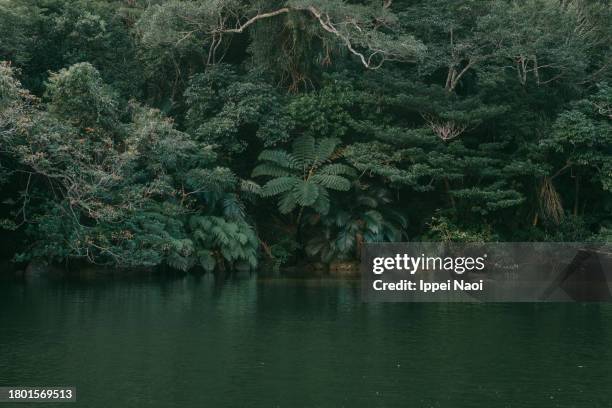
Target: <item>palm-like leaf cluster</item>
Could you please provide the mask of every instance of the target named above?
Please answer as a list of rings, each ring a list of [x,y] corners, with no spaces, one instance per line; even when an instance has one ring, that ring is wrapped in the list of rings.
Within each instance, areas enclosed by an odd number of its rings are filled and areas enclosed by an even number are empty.
[[[349,190],[351,186],[350,178],[356,173],[352,167],[339,163],[332,162],[342,156],[338,148],[340,141],[335,138],[324,138],[317,140],[310,136],[302,136],[294,141],[291,153],[281,150],[264,150],[259,157],[260,164],[253,170],[252,177],[273,177],[261,188],[261,194],[265,197],[280,196],[278,206],[281,213],[286,214],[291,212],[297,207],[310,207],[322,215],[329,212],[330,202],[328,190],[345,191]]]
[[[244,270],[253,269],[257,266],[257,252],[259,245],[259,241],[253,228],[245,222],[235,221],[229,221],[222,217],[212,216],[193,216],[190,221],[190,225],[194,240],[200,249],[197,254],[198,263],[206,270],[211,271],[221,264],[234,269]]]
[[[316,232],[308,241],[305,248],[307,254],[312,257],[316,257],[325,262],[329,262],[335,259],[342,259],[359,258],[362,245],[369,242],[390,242],[401,241],[405,236],[407,221],[405,217],[391,207],[392,201],[390,191],[384,188],[375,188],[371,190],[357,188],[348,200],[340,206],[335,207],[330,213],[322,217],[312,216],[308,218],[308,223],[314,227]]]

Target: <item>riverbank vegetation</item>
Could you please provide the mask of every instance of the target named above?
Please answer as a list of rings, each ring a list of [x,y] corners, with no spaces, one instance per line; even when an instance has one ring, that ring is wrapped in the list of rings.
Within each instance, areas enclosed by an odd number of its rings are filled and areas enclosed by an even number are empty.
[[[0,232],[4,255],[22,263],[34,259],[57,263],[77,260],[119,267],[168,267],[180,270],[227,270],[356,259],[364,242],[415,240],[504,241],[606,241],[612,239],[612,12],[608,0],[462,0],[451,2],[439,0],[257,0],[111,0],[0,0],[0,185]]]

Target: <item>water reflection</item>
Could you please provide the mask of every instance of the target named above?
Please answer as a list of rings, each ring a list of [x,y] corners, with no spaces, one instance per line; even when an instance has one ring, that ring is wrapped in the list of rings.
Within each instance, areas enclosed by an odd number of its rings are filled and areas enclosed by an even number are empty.
[[[612,305],[544,304],[362,304],[358,282],[329,279],[258,278],[255,274],[223,279],[206,275],[197,277],[96,280],[41,280],[0,283],[0,385],[77,385],[79,406],[90,407],[127,406],[170,407],[177,406],[329,407],[418,406],[453,407],[465,406],[578,407],[610,406]]]

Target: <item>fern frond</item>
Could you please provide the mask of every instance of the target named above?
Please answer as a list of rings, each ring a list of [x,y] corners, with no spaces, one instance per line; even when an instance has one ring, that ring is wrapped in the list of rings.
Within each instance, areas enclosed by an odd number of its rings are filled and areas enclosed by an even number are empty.
[[[309,178],[312,182],[333,190],[344,191],[349,191],[351,184],[349,180],[341,176],[325,174],[317,174]]]
[[[314,163],[316,155],[315,148],[315,141],[314,137],[310,136],[301,136],[294,141],[292,146],[293,148],[293,154],[298,161],[299,165],[303,167],[307,167],[312,165]]]
[[[249,180],[241,180],[240,185],[240,189],[241,191],[258,195],[262,194],[261,193],[261,186],[253,181]]]
[[[385,221],[382,215],[378,211],[374,210],[369,210],[364,213],[363,218],[366,224],[367,229],[374,234],[378,234],[380,232]]]
[[[325,215],[329,213],[330,205],[330,200],[328,191],[323,187],[317,184],[318,192],[318,196],[316,200],[312,205],[312,208],[320,214]]]
[[[214,237],[214,239],[223,245],[228,245],[230,244],[230,240],[227,234],[224,230],[222,225],[215,225],[211,230],[212,233]]]
[[[292,169],[297,169],[299,166],[298,159],[291,154],[287,152],[280,150],[264,150],[259,154],[258,160],[271,162],[285,168]]]
[[[237,236],[238,243],[239,241],[241,245],[245,245],[248,241],[248,238],[246,234],[242,233],[238,233]]]
[[[314,165],[319,165],[319,164],[327,162],[335,152],[337,147],[340,143],[340,140],[336,138],[323,138],[318,141],[316,146],[315,153],[315,158]]]
[[[262,188],[262,196],[267,197],[277,195],[287,191],[291,189],[301,181],[294,177],[280,177],[271,180],[266,183]]]
[[[304,181],[294,187],[293,191],[295,195],[297,202],[300,206],[311,206],[317,199],[319,194],[319,190],[316,184],[306,181]]]
[[[393,224],[397,224],[399,228],[403,228],[403,229],[407,228],[408,224],[408,221],[406,217],[398,211],[391,209],[387,209],[386,212],[385,217],[386,219],[391,221]]]
[[[347,253],[353,250],[355,243],[355,235],[351,229],[344,229],[339,232],[337,237],[335,241],[336,246],[340,252]]]
[[[188,271],[193,265],[195,261],[192,257],[188,256],[182,256],[176,253],[171,253],[166,259],[167,265],[174,269],[184,272]]]
[[[290,171],[286,168],[280,166],[273,163],[263,163],[259,165],[254,168],[251,175],[252,177],[267,176],[278,177],[291,175]]]
[[[297,204],[297,200],[293,192],[289,192],[285,194],[284,194],[280,200],[279,201],[278,205],[279,211],[283,214],[287,214],[293,211],[295,208]]]
[[[244,204],[239,200],[236,194],[229,194],[222,200],[223,212],[224,216],[230,219],[236,219],[243,220],[246,215]]]
[[[320,169],[318,172],[319,174],[338,175],[344,175],[350,177],[356,177],[356,173],[355,169],[350,166],[338,163],[332,163],[334,164],[329,164],[322,167]]]
[[[203,269],[207,271],[207,272],[211,272],[215,269],[216,263],[216,261],[211,251],[205,249],[197,252],[197,254],[199,262]]]

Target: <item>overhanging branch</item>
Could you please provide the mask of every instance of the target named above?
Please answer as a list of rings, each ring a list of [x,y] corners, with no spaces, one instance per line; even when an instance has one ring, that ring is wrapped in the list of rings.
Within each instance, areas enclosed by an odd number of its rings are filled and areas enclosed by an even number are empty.
[[[285,7],[272,11],[263,13],[259,13],[233,28],[227,28],[221,25],[211,31],[212,36],[217,36],[223,33],[242,33],[250,26],[260,20],[271,18],[294,11],[307,12],[312,15],[323,29],[327,32],[338,38],[348,50],[352,54],[358,57],[362,65],[368,69],[378,69],[387,60],[395,59],[389,51],[378,49],[372,49],[370,54],[358,51],[355,47],[349,36],[338,29],[337,24],[333,23],[329,14],[325,13],[313,6],[306,6],[304,7]],[[358,32],[363,33],[364,28],[360,26],[353,18],[349,22]],[[384,8],[390,7],[391,1],[384,2]]]
[[[271,12],[259,14],[256,15],[237,27],[230,29],[223,28],[218,32],[229,33],[241,33],[248,27],[259,20],[274,17],[283,14],[288,13],[292,9],[285,7]]]

